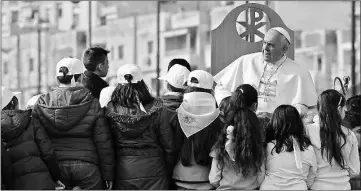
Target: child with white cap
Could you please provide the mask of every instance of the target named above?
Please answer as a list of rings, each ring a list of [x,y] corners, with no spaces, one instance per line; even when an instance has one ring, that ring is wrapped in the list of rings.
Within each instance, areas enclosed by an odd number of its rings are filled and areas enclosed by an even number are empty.
[[[187,68],[178,64],[176,64],[169,69],[168,73],[164,76],[163,76],[158,79],[166,81],[167,85],[167,90],[168,90],[161,98],[165,106],[172,110],[176,110],[180,105],[183,99],[183,92],[186,88],[185,84],[187,80],[188,76],[190,72]]]
[[[114,178],[114,152],[110,130],[103,112],[100,106],[98,99],[93,96],[89,89],[88,89],[81,84],[83,66],[79,59],[72,58],[64,58],[57,63],[56,69],[59,86],[46,94],[40,95],[33,109],[33,117],[39,120],[49,135],[59,161],[60,168],[62,172],[61,180],[66,185],[66,189],[77,187],[84,189],[95,189],[99,190],[112,188],[112,182]]]
[[[16,97],[17,93],[11,91],[7,88],[2,86],[2,100],[1,123],[1,138],[7,153],[10,157],[11,166],[13,173],[11,177],[6,177],[11,179],[10,184],[8,184],[6,189],[15,190],[38,190],[43,189],[50,190],[55,189],[55,182],[61,185],[60,178],[60,171],[55,154],[50,141],[39,121],[31,117],[31,110],[18,110],[18,101]],[[5,177],[11,175],[3,174]]]
[[[167,116],[168,110],[163,106],[162,101],[153,97],[149,91],[147,86],[143,80],[143,76],[139,66],[132,64],[125,64],[120,67],[117,72],[117,86],[104,88],[100,94],[100,100],[102,107],[105,107],[106,116],[108,117],[113,134],[113,139],[115,143],[116,160],[115,185],[116,190],[126,189],[125,190],[133,189],[168,190],[169,186],[170,173],[173,168],[173,158],[174,146],[171,129],[168,123],[169,116]]]
[[[208,176],[210,171],[212,158],[209,155],[212,147],[215,142],[219,132],[221,131],[223,125],[219,117],[219,110],[216,105],[216,101],[213,95],[212,96],[214,83],[212,75],[205,71],[199,70],[194,70],[189,74],[187,82],[187,88],[184,95],[182,104],[180,106],[177,110],[177,114],[171,119],[171,124],[174,134],[177,152],[177,163],[173,171],[173,179],[177,189],[209,189],[213,188],[209,181]]]

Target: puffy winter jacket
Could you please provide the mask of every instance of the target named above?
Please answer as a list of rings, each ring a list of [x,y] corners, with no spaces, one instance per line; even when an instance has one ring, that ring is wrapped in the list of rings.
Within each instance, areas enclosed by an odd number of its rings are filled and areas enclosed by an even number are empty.
[[[116,156],[116,172],[115,189],[143,189],[158,190],[169,189],[170,174],[174,165],[174,144],[170,127],[168,126],[169,116],[169,111],[165,108],[160,100],[154,100],[153,102],[144,106],[146,113],[137,108],[127,108],[115,105],[111,102],[107,105],[106,114],[109,118],[115,144]]]
[[[94,98],[89,90],[84,87],[71,87],[69,88],[57,88],[50,92],[39,97],[38,104],[34,106],[33,116],[39,119],[41,123],[46,129],[54,147],[59,161],[72,160],[80,160],[98,165],[102,174],[102,180],[114,180],[114,153],[112,140],[108,124],[104,116],[104,112],[100,107],[98,99]]]
[[[60,172],[56,157],[50,141],[46,133],[39,123],[36,119],[31,118],[31,110],[21,111],[23,110],[3,110],[1,114],[1,127],[2,133],[1,135],[5,145],[5,148],[11,160],[12,170],[12,177],[11,183],[8,189],[20,190],[27,189],[35,190],[44,189],[50,190],[55,189],[55,185],[54,181],[59,180],[60,176]]]
[[[10,187],[11,187],[12,175],[12,166],[11,159],[8,153],[5,148],[3,141],[1,143],[1,182],[1,188],[2,190],[7,189]]]
[[[161,98],[163,102],[164,106],[173,111],[175,111],[181,104],[183,100],[183,95],[182,93],[172,92],[166,92]]]

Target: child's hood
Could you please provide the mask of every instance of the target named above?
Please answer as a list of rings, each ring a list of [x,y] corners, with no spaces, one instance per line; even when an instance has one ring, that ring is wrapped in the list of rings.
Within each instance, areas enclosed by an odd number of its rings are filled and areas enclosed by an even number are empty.
[[[17,137],[24,132],[31,118],[31,110],[3,110],[1,113],[1,134],[2,138],[6,141],[11,140]]]

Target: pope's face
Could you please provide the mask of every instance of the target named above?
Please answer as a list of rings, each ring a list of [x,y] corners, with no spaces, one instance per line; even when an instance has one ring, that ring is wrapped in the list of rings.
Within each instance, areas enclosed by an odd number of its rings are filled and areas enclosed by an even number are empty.
[[[274,30],[269,30],[266,34],[264,39],[262,49],[263,57],[266,62],[273,63],[281,59],[283,55],[284,55],[286,51],[284,48],[284,40],[282,39],[283,37],[280,33]]]

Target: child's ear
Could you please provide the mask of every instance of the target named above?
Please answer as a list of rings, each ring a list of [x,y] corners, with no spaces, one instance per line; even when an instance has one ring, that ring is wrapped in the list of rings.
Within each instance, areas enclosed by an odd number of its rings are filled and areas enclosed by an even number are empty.
[[[253,103],[251,107],[251,108],[255,113],[257,111],[258,107],[258,103]]]

